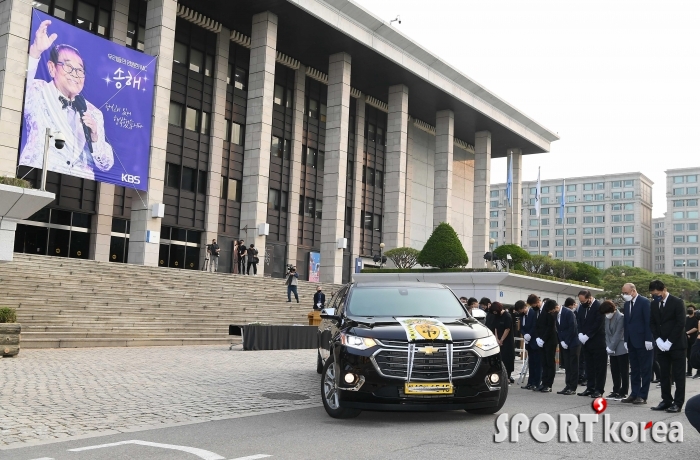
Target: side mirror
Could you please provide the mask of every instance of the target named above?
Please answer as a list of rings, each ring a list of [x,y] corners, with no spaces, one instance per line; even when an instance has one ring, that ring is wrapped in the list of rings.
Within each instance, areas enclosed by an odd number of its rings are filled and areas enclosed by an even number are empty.
[[[321,311],[320,318],[325,319],[333,321],[340,323],[341,321],[341,317],[337,315],[335,315],[335,309],[333,308],[326,308]]]

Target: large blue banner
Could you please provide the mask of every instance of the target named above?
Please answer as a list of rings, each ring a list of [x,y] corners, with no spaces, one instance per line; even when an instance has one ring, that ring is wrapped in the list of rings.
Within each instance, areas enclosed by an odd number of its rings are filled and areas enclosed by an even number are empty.
[[[53,140],[49,144],[49,170],[60,173],[143,190],[147,189],[156,61],[155,57],[138,52],[89,33],[33,8],[20,155],[20,164],[42,169],[46,127],[54,133],[60,131],[66,139],[62,149],[57,148]]]

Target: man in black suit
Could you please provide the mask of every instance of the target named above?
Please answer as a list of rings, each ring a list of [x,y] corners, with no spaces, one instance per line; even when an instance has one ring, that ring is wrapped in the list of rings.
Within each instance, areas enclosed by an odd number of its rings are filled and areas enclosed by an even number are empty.
[[[580,326],[578,338],[583,345],[582,350],[586,363],[587,389],[577,395],[595,398],[603,396],[607,372],[607,359],[605,335],[603,316],[599,312],[600,303],[594,298],[589,290],[581,290],[578,296],[581,304],[577,312]]]
[[[556,301],[551,299],[547,299],[542,307],[543,311],[537,320],[535,341],[542,350],[542,384],[534,391],[547,392],[551,392],[556,370],[555,356],[557,344],[556,323],[555,319],[559,311],[560,307]]]
[[[556,326],[560,345],[560,360],[564,365],[566,386],[563,390],[558,392],[558,394],[569,395],[575,394],[577,387],[579,375],[579,357],[581,348],[581,344],[578,338],[578,329],[576,317],[572,309],[575,305],[574,298],[567,298],[563,306],[558,313]]]
[[[687,343],[685,328],[686,311],[684,302],[680,299],[669,294],[663,282],[659,280],[654,280],[648,285],[653,298],[651,305],[651,329],[656,345],[660,352],[658,356],[661,372],[660,376],[662,395],[662,402],[651,410],[664,411],[674,413],[680,412],[685,400],[685,366]],[[671,385],[672,379],[676,386],[675,395],[671,395]]]
[[[629,353],[631,384],[631,392],[627,398],[622,399],[622,403],[646,404],[652,375],[652,368],[654,355],[653,346],[653,337],[651,327],[651,312],[649,299],[639,295],[634,284],[628,283],[622,287],[622,296],[625,301],[624,308],[624,343]]]
[[[521,387],[522,389],[535,390],[540,387],[542,375],[542,348],[538,346],[535,339],[536,335],[536,324],[541,311],[542,302],[537,295],[533,294],[528,296],[526,304],[528,311],[525,317],[523,318],[524,322],[521,329],[525,343],[525,347],[528,353],[528,360],[529,374],[527,384]]]

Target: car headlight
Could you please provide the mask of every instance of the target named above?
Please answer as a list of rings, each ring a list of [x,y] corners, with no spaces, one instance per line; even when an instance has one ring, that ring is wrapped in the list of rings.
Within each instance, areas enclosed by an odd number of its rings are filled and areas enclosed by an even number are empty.
[[[499,346],[495,336],[492,335],[487,337],[476,340],[475,346],[480,348],[485,351],[488,351],[498,347]]]
[[[378,344],[373,339],[360,337],[343,333],[341,333],[341,343],[346,346],[352,348],[361,350],[365,350],[375,346]]]

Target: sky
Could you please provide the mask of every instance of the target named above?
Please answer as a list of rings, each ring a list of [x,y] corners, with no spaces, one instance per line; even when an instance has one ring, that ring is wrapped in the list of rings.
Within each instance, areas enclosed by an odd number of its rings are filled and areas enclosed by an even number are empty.
[[[549,153],[525,156],[523,160],[523,181],[536,181],[538,166],[544,179],[640,171],[653,181],[653,217],[662,217],[666,210],[665,169],[700,166],[700,146],[697,137],[700,120],[700,1],[663,0],[433,0],[354,0],[387,22],[400,15],[402,23],[393,26],[560,137]],[[506,159],[492,160],[491,183],[505,182],[507,175]]]

